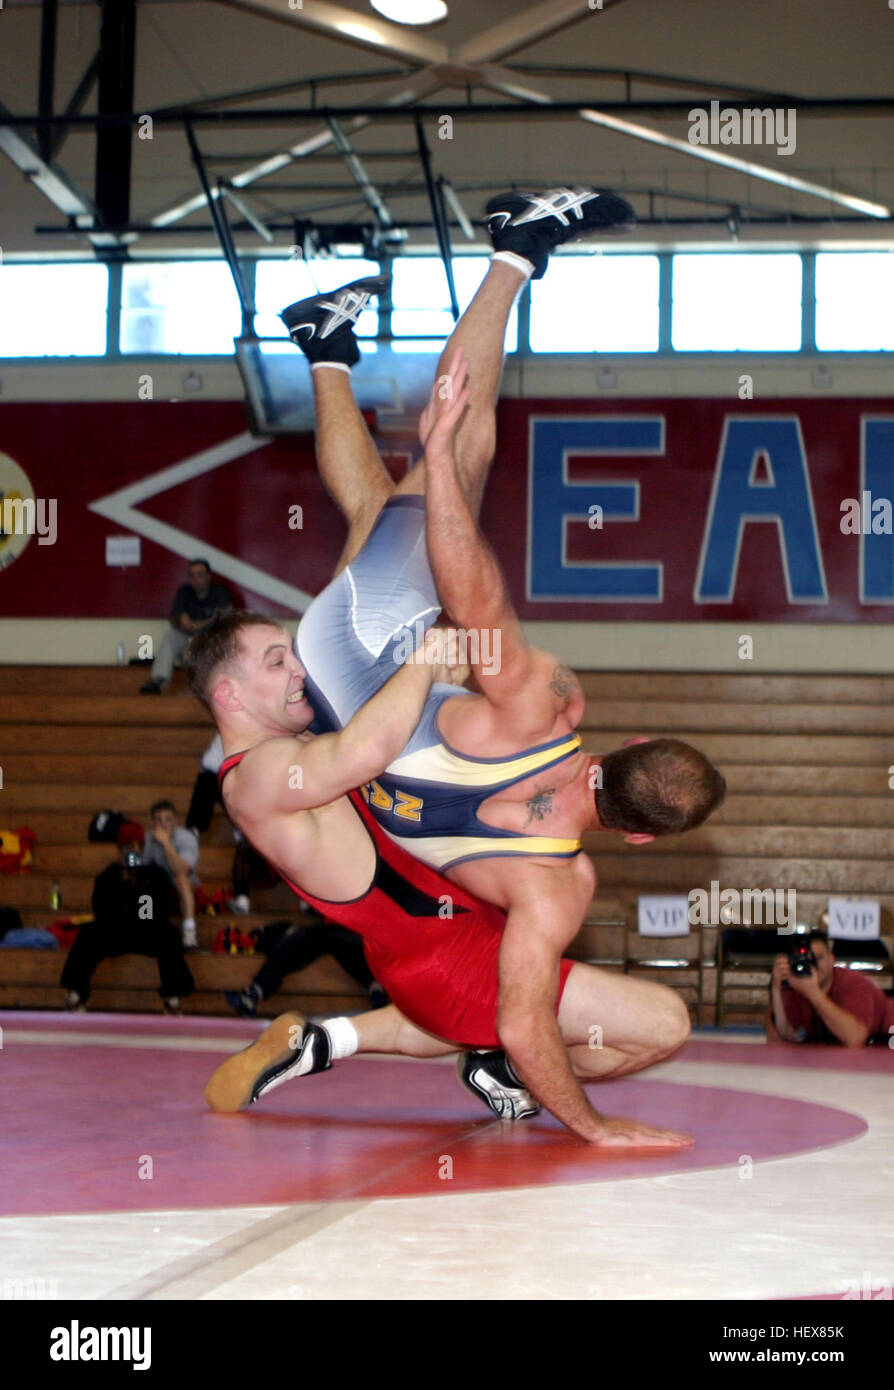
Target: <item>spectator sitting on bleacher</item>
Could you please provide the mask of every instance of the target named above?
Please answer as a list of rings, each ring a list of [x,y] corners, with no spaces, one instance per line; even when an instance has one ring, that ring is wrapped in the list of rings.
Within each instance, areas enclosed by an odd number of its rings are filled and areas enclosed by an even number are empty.
[[[361,938],[357,933],[329,922],[314,922],[308,925],[296,924],[286,928],[278,939],[265,946],[263,935],[260,943],[267,953],[267,959],[245,992],[228,992],[225,996],[228,1004],[243,1017],[257,1017],[259,1002],[278,993],[285,976],[303,969],[323,955],[331,955],[342,967],[367,993],[370,1004],[374,1009],[388,1004],[388,997],[381,985],[375,981],[366,961]]]
[[[810,932],[808,939],[817,963],[806,975],[792,974],[788,956],[781,953],[775,959],[770,987],[771,993],[766,1028],[768,1041],[793,1043],[818,1042],[857,1048],[873,1042],[887,1042],[894,1034],[894,1002],[875,984],[858,971],[835,967],[835,959],[826,934],[818,929]]]
[[[180,906],[182,941],[185,950],[195,950],[198,946],[195,917],[195,897],[194,888],[199,882],[196,872],[199,854],[198,838],[191,831],[176,825],[176,809],[170,800],[160,800],[151,807],[152,828],[145,842],[143,862],[166,870],[176,890]]]
[[[62,971],[61,984],[68,991],[67,1004],[69,1010],[81,1012],[86,1008],[93,973],[102,959],[134,953],[158,959],[161,995],[165,1012],[179,1015],[181,999],[194,991],[194,981],[184,958],[179,934],[170,919],[175,902],[169,875],[156,865],[143,862],[144,833],[138,824],[126,821],[117,835],[121,859],[109,865],[95,880],[92,898],[94,921],[82,925]]]
[[[166,631],[151,669],[150,677],[139,690],[142,694],[161,694],[170,684],[175,664],[181,660],[192,635],[205,627],[217,611],[225,612],[232,608],[232,597],[224,585],[211,583],[211,568],[205,559],[195,559],[188,564],[189,582],[177,590],[170,613],[170,625]]]

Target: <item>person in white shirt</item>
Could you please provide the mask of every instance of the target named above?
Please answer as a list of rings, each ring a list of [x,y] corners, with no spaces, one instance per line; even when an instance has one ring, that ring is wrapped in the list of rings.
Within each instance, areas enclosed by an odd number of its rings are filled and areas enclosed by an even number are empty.
[[[194,888],[200,882],[196,873],[199,853],[198,839],[192,832],[176,824],[177,813],[173,803],[167,800],[155,802],[150,811],[152,827],[146,839],[143,854],[143,862],[156,865],[167,870],[173,882],[180,903],[182,943],[186,950],[195,950],[198,946],[195,916],[195,899]]]

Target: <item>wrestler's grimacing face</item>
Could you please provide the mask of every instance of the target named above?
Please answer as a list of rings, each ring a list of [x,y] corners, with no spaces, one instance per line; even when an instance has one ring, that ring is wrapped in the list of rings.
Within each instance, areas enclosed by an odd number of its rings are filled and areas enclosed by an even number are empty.
[[[240,660],[233,678],[243,709],[266,726],[280,729],[284,733],[299,733],[313,721],[314,713],[304,693],[305,669],[294,654],[290,637],[284,629],[273,626],[258,626],[241,630],[239,638]]]

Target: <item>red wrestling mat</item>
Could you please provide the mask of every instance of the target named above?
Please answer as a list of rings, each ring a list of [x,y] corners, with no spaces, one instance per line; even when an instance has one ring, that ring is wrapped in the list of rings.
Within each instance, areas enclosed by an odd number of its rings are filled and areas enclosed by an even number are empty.
[[[258,1029],[246,1024],[181,1021],[86,1017],[54,1019],[35,1015],[4,1018],[2,1133],[0,1137],[0,1215],[187,1209],[420,1195],[661,1175],[789,1156],[851,1141],[867,1129],[861,1117],[832,1107],[747,1092],[650,1080],[626,1080],[590,1090],[602,1111],[695,1134],[695,1147],[681,1152],[616,1155],[591,1150],[546,1115],[511,1126],[500,1126],[460,1085],[449,1064],[352,1059],[326,1073],[283,1085],[250,1111],[234,1116],[211,1115],[202,1104],[203,1085],[223,1053],[177,1049],[178,1036],[188,1046],[224,1036],[250,1038]],[[29,1033],[117,1036],[124,1046],[26,1041]],[[721,1061],[739,1062],[738,1049],[723,1045]],[[749,1062],[763,1063],[765,1049],[747,1048]]]

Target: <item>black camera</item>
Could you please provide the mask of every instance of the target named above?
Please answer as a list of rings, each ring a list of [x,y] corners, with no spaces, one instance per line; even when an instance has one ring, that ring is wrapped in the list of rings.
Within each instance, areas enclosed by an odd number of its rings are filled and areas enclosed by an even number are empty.
[[[818,964],[809,939],[802,942],[793,944],[789,954],[789,964],[791,973],[799,977],[809,975]]]

